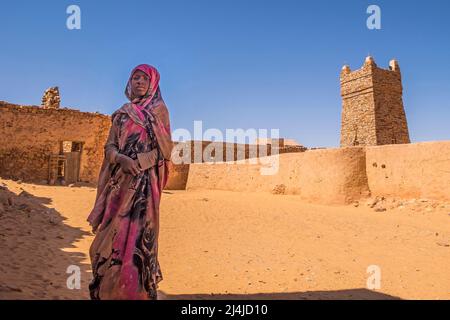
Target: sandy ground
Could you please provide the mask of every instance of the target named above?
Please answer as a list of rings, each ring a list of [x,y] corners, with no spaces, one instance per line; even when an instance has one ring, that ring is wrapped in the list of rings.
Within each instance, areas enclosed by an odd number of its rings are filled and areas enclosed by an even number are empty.
[[[358,205],[338,206],[327,206],[305,203],[295,196],[208,190],[204,191],[164,191],[161,207],[160,261],[164,279],[160,284],[160,298],[165,299],[373,299],[450,299],[450,204],[421,199],[406,201],[387,199],[372,208],[364,201]],[[85,218],[93,206],[96,189],[88,186],[61,187],[29,184],[0,179],[0,299],[89,299],[87,285],[91,278],[88,249],[93,237]],[[66,284],[68,276],[67,268],[72,265],[81,267],[81,289],[69,289]],[[380,289],[368,290],[367,279],[371,276],[366,270],[371,265],[377,265],[381,273]]]

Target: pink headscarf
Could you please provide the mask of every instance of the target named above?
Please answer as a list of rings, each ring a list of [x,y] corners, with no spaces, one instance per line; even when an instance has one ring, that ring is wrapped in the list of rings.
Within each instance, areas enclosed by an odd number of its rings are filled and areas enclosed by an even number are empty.
[[[137,66],[133,69],[131,73],[125,90],[125,94],[131,103],[138,105],[142,109],[146,107],[152,100],[159,88],[160,75],[156,68],[147,64],[142,64]],[[150,84],[147,93],[142,97],[134,97],[132,92],[131,83],[132,78],[134,74],[138,70],[143,72],[148,76],[150,80]]]
[[[144,117],[143,113],[147,114],[151,120],[152,126],[157,138],[159,147],[165,160],[170,160],[173,143],[171,139],[169,116],[167,108],[161,94],[159,86],[160,75],[156,68],[147,64],[142,64],[135,67],[131,73],[125,90],[125,94],[131,103],[126,104],[112,115],[113,119],[117,113],[125,112],[139,125],[145,128]],[[146,94],[142,97],[134,97],[131,88],[131,80],[134,74],[138,70],[144,72],[149,77],[150,81],[149,88]]]

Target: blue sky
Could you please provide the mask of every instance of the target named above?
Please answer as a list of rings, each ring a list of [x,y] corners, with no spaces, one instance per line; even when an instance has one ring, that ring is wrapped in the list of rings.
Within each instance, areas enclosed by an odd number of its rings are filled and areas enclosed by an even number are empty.
[[[404,103],[412,141],[450,140],[450,44],[449,1],[374,1],[353,0],[339,1],[266,1],[262,0],[120,1],[21,1],[0,3],[0,100],[23,104],[39,104],[44,90],[58,84],[62,98],[62,106],[110,114],[127,101],[123,92],[130,70],[139,63],[148,63],[157,67],[161,74],[161,90],[170,112],[172,129],[181,128],[193,130],[193,120],[203,120],[203,128],[217,128],[225,132],[225,128],[279,128],[281,136],[294,139],[308,147],[335,147],[339,145],[341,102],[339,91],[339,73],[342,66],[348,63],[353,70],[359,68],[368,54],[373,55],[378,65],[387,68],[390,59],[398,58],[403,75]],[[382,30],[370,30],[366,27],[367,7],[371,4],[379,5],[382,13]],[[71,3],[81,7],[81,30],[67,30],[66,25],[66,9]]]

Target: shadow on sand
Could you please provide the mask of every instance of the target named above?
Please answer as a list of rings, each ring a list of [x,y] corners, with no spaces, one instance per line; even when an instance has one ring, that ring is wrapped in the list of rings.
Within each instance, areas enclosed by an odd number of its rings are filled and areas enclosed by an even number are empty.
[[[91,233],[64,224],[65,219],[56,209],[46,207],[53,202],[50,198],[37,197],[24,190],[18,195],[8,190],[4,184],[0,189],[0,245],[2,252],[0,256],[0,299],[89,299],[87,287],[91,277],[90,265],[82,262],[86,257],[85,253],[73,251],[74,243]],[[81,288],[68,289],[67,282],[69,276],[77,274],[79,269]],[[73,273],[67,273],[69,266],[74,266],[69,269]],[[76,285],[76,281],[71,283]]]
[[[174,295],[166,294],[162,291],[158,292],[162,300],[399,300],[401,298],[377,292],[361,288],[362,289],[353,289],[333,291],[320,291],[300,292],[278,293],[237,294],[188,294]]]

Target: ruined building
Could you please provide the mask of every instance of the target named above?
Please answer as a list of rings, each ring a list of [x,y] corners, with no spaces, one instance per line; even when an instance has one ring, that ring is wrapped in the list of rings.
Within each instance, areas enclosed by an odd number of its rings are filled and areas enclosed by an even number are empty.
[[[340,74],[342,105],[340,146],[343,147],[360,145],[367,146],[410,143],[408,128],[402,97],[402,85],[400,69],[397,60],[390,60],[388,71],[377,66],[373,58],[369,56],[361,69],[352,72],[348,66],[344,66]]]
[[[109,116],[97,113],[83,112],[77,110],[65,108],[59,108],[59,96],[54,95],[53,89],[45,101],[50,103],[42,106],[22,106],[0,101],[0,176],[4,178],[17,179],[32,182],[66,185],[77,182],[96,182],[104,155],[103,147],[108,135],[111,121]]]
[[[44,94],[42,98],[42,107],[45,109],[59,109],[60,105],[60,98],[59,89],[56,85],[56,87],[52,87],[47,89],[44,93]]]

